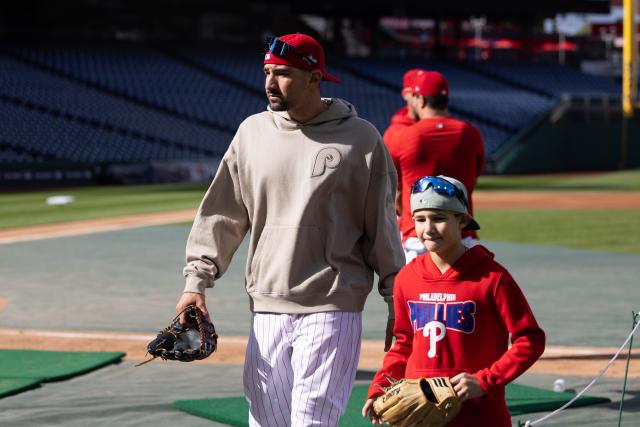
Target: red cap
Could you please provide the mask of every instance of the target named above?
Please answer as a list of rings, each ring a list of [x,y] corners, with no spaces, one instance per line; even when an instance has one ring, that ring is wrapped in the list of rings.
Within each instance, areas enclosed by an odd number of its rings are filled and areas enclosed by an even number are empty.
[[[268,64],[285,65],[290,66],[308,71],[319,69],[322,73],[322,80],[340,83],[339,79],[329,73],[325,69],[325,61],[324,50],[318,41],[311,37],[304,34],[297,33],[293,34],[286,34],[277,38],[294,48],[296,52],[288,52],[281,56],[268,50],[264,57],[264,64]]]
[[[448,96],[449,92],[448,83],[445,77],[438,72],[432,71],[427,71],[415,75],[413,82],[413,88],[412,93],[416,93],[425,96],[433,97],[442,96]]]
[[[408,93],[412,93],[415,85],[415,78],[416,76],[425,72],[425,70],[419,69],[411,69],[405,72],[403,76],[403,87],[401,93],[403,94]]]

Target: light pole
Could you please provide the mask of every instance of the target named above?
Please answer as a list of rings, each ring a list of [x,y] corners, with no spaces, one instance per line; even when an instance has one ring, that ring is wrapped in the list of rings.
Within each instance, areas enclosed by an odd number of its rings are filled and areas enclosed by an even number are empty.
[[[478,61],[481,59],[481,53],[482,45],[481,47],[482,35],[482,29],[486,24],[486,17],[470,17],[470,23],[474,30],[474,38],[476,42],[475,55],[475,60]]]

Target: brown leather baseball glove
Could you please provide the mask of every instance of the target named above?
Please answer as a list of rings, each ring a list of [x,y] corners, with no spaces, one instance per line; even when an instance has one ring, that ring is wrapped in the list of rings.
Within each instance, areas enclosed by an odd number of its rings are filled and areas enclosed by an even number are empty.
[[[396,380],[387,376],[392,385],[382,389],[386,392],[373,402],[373,409],[377,416],[394,427],[435,427],[444,426],[454,418],[460,410],[461,404],[450,382],[448,377],[440,377]]]

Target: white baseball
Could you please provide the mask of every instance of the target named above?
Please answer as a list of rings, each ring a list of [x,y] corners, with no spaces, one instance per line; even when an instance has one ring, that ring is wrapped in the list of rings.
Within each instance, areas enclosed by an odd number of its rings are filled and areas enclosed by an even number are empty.
[[[555,380],[553,384],[553,390],[556,392],[564,392],[566,388],[565,381],[564,379],[560,378],[559,378]]]

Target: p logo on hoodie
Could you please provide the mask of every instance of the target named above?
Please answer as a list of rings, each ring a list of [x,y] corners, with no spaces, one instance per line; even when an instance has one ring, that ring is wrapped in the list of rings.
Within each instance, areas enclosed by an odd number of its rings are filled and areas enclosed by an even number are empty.
[[[312,172],[312,177],[316,177],[324,174],[327,168],[333,169],[337,168],[341,161],[341,154],[337,149],[332,147],[327,147],[329,148],[324,148],[319,151],[316,156]]]

